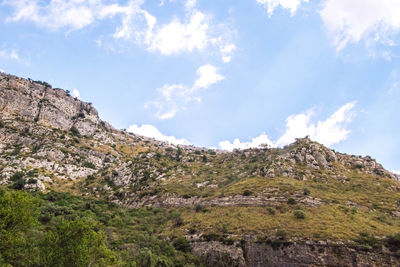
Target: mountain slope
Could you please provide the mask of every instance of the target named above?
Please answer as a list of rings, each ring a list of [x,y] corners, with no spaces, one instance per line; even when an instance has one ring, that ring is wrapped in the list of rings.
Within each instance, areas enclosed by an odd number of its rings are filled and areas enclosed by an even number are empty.
[[[400,263],[397,248],[388,244],[389,237],[400,231],[400,191],[399,176],[391,173],[370,157],[352,156],[336,152],[307,138],[300,139],[283,149],[267,148],[251,149],[228,152],[185,146],[180,147],[115,129],[107,123],[100,120],[94,107],[71,96],[65,90],[51,88],[46,82],[38,82],[0,73],[0,184],[16,189],[69,192],[81,199],[95,199],[115,204],[124,209],[142,210],[146,207],[159,208],[163,212],[172,213],[171,219],[158,226],[162,239],[173,240],[183,236],[191,242],[191,250],[210,266],[221,265],[227,261],[234,265],[265,266],[269,264],[290,266],[302,263],[319,265],[344,266],[355,263],[362,265],[374,261],[383,266]],[[116,237],[109,233],[108,238],[112,244]]]

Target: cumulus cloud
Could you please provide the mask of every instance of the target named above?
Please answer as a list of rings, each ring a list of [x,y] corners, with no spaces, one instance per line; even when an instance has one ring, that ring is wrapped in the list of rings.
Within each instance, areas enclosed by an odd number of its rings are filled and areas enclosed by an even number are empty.
[[[0,50],[0,57],[7,59],[10,59],[18,61],[20,60],[20,57],[17,51],[13,49],[11,50]]]
[[[244,149],[256,147],[260,147],[262,145],[274,146],[274,144],[273,143],[265,133],[264,133],[256,137],[251,139],[251,142],[241,142],[237,137],[233,142],[227,141],[223,141],[219,142],[219,147],[224,150],[231,151],[235,149]]]
[[[253,137],[251,142],[242,142],[238,139],[235,139],[232,143],[228,141],[223,141],[218,144],[223,150],[232,150],[236,148],[241,149],[253,147],[258,147],[262,144],[266,144],[272,147],[281,147],[289,144],[295,141],[296,138],[302,138],[308,135],[311,139],[328,146],[335,144],[347,139],[351,131],[347,129],[348,124],[351,122],[355,114],[354,109],[356,103],[355,101],[346,104],[341,107],[325,120],[316,122],[316,123],[311,120],[314,114],[314,110],[309,110],[303,113],[291,115],[286,119],[286,128],[285,133],[274,142],[270,140],[266,134],[264,133],[254,139]]]
[[[195,0],[189,0],[185,2],[186,16],[182,19],[174,18],[167,24],[157,24],[157,18],[142,8],[144,0],[113,1],[101,0],[52,0],[48,1],[34,0],[4,0],[3,4],[13,7],[13,14],[7,18],[7,22],[31,22],[41,27],[53,30],[65,29],[69,31],[80,30],[96,22],[117,17],[120,18],[121,23],[116,26],[113,37],[118,40],[133,41],[145,46],[148,50],[158,52],[164,55],[169,55],[197,50],[203,50],[208,47],[220,50],[223,55],[225,62],[233,50],[222,52],[222,47],[230,46],[230,39],[225,28],[218,29],[224,23],[216,23],[206,14],[197,10]],[[159,4],[164,5],[163,1]]]
[[[0,69],[0,73],[4,73],[5,71],[2,69]]]
[[[179,139],[173,136],[168,136],[161,133],[157,128],[152,125],[144,124],[140,126],[139,126],[135,124],[130,126],[127,130],[129,132],[140,135],[148,137],[157,139],[157,140],[169,142],[169,143],[177,145],[190,145],[190,141],[189,143],[186,139]]]
[[[235,47],[231,40],[231,30],[223,24],[214,22],[210,16],[196,9],[196,1],[190,0],[186,2],[187,13],[184,19],[175,18],[168,23],[161,25],[156,25],[154,24],[147,35],[148,38],[143,41],[145,43],[150,51],[156,51],[164,55],[171,55],[186,52],[191,52],[195,50],[202,51],[208,48],[219,50],[224,63],[230,60]]]
[[[201,97],[199,93],[202,89],[206,89],[215,84],[225,79],[222,75],[218,73],[218,69],[210,64],[206,65],[200,66],[197,70],[198,77],[192,86],[188,86],[180,84],[166,84],[162,87],[158,89],[160,96],[158,100],[146,103],[144,107],[154,106],[157,110],[155,116],[161,119],[169,119],[175,116],[177,112],[181,111],[186,109],[188,104],[194,102],[201,102]]]
[[[154,33],[154,37],[151,39],[149,49],[158,51],[162,54],[169,55],[183,51],[187,51],[191,52],[195,49],[200,50],[204,49],[209,43],[211,38],[208,34],[209,25],[208,18],[201,12],[196,11],[191,15],[188,22],[184,23],[175,17],[169,24],[163,25]]]
[[[289,9],[292,16],[303,2],[307,3],[310,1],[306,0],[256,0],[258,4],[263,5],[267,10],[269,17],[271,17],[276,8],[280,7],[284,9]]]
[[[207,88],[212,85],[216,83],[225,79],[223,76],[217,73],[217,68],[209,64],[199,67],[197,71],[198,77],[198,78],[195,82],[192,88],[193,91],[196,90],[203,88]]]
[[[354,0],[350,1],[346,0],[327,0],[323,3],[323,7],[320,13],[321,17],[326,28],[333,39],[333,42],[339,52],[350,43],[358,43],[363,40],[368,44],[370,43],[379,42],[390,46],[394,45],[393,37],[400,32],[400,1],[396,0]]]
[[[75,89],[72,91],[72,96],[79,98],[80,98],[80,94],[79,90]]]
[[[327,146],[330,146],[346,139],[350,133],[350,130],[346,129],[347,124],[351,122],[354,115],[355,114],[353,110],[356,102],[350,102],[341,107],[329,117],[326,120],[315,123],[311,122],[311,119],[314,114],[312,110],[307,111],[307,112],[295,115],[290,115],[286,120],[286,132],[277,140],[276,145],[279,146],[283,146],[292,143],[296,138],[308,135],[310,136],[310,138]]]

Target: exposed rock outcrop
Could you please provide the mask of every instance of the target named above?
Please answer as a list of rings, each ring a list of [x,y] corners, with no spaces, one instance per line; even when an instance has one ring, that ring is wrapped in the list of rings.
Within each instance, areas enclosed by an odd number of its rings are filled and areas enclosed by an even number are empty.
[[[347,267],[361,266],[365,267],[370,266],[380,266],[385,267],[400,266],[400,257],[390,251],[384,252],[378,252],[370,250],[364,250],[360,248],[354,248],[347,246],[342,243],[314,242],[301,242],[275,241],[272,243],[260,243],[248,241],[231,245],[225,245],[219,242],[213,241],[211,242],[198,242],[193,244],[193,253],[206,261],[208,266],[235,266],[240,267],[244,266],[253,267],[286,267],[309,266],[327,266],[332,267],[336,266]]]

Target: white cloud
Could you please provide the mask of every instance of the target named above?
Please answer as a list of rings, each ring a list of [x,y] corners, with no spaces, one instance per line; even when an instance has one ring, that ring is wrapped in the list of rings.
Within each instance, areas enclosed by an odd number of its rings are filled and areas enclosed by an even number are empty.
[[[52,0],[48,3],[44,5],[39,0],[4,0],[3,4],[12,6],[15,8],[15,12],[13,16],[8,18],[8,21],[26,21],[33,22],[40,26],[48,28],[55,29],[66,27],[73,29],[80,29],[92,23],[96,18],[96,14],[93,10],[100,8],[101,2],[99,1],[82,1],[72,0],[66,1],[56,0]]]
[[[260,147],[262,145],[274,146],[274,145],[267,135],[264,133],[255,138],[252,138],[251,142],[241,142],[237,137],[232,143],[229,141],[223,141],[219,142],[219,147],[224,150],[231,151],[235,149],[244,149],[256,147]]]
[[[322,20],[330,35],[332,36],[334,44],[339,52],[350,43],[358,43],[363,40],[368,44],[379,42],[389,46],[394,46],[393,36],[399,32],[400,28],[400,0],[326,0],[320,13]]]
[[[183,23],[178,19],[173,19],[169,24],[163,25],[156,31],[153,38],[150,43],[149,49],[159,51],[161,54],[168,55],[184,51],[193,51],[194,49],[201,50],[205,48],[209,43],[211,38],[208,33],[209,25],[208,18],[202,12],[196,11],[190,17],[188,23]]]
[[[4,0],[3,4],[13,7],[13,14],[6,20],[10,22],[32,22],[41,27],[53,30],[66,29],[70,31],[82,29],[99,21],[119,17],[121,21],[116,27],[113,37],[117,40],[133,41],[142,45],[151,51],[155,51],[165,55],[169,55],[197,50],[201,51],[207,48],[219,49],[228,45],[229,35],[223,23],[216,23],[206,14],[197,10],[195,0],[189,0],[185,2],[186,15],[184,19],[175,18],[165,24],[157,24],[157,18],[142,8],[145,0],[131,0],[125,1],[125,5],[121,5],[118,1],[94,0],[51,0],[47,1],[35,0]],[[225,51],[223,55],[225,61],[230,57],[230,52]],[[163,0],[160,5],[164,4]]]
[[[233,44],[227,44],[223,46],[222,45],[220,51],[221,49],[222,58],[224,63],[227,63],[231,61],[231,56],[232,52],[236,49],[236,46]]]
[[[187,0],[185,4],[185,8],[189,10],[193,9],[195,8],[197,4],[197,0]]]
[[[0,69],[0,73],[4,73],[5,71],[2,69]]]
[[[220,73],[219,75],[217,68],[209,64],[201,66],[197,69],[198,77],[192,86],[188,86],[180,84],[166,84],[162,87],[158,89],[161,97],[157,100],[145,104],[145,107],[154,106],[157,110],[155,116],[161,119],[168,119],[174,117],[176,113],[182,110],[185,110],[188,104],[192,102],[200,102],[201,98],[199,95],[199,91],[202,89],[206,89],[215,84],[225,79]]]
[[[14,8],[14,14],[6,19],[10,22],[32,22],[41,27],[53,30],[58,30],[62,28],[72,31],[82,29],[98,21],[113,17],[117,15],[121,15],[122,25],[117,27],[115,36],[119,38],[126,37],[127,33],[135,32],[135,34],[142,34],[142,31],[133,31],[132,26],[134,20],[151,20],[148,13],[140,7],[145,0],[129,0],[125,5],[121,5],[114,3],[107,4],[107,1],[101,0],[52,0],[48,1],[34,0],[4,0],[2,3]]]
[[[310,1],[306,0],[257,0],[257,3],[267,8],[267,10],[269,17],[271,17],[276,8],[279,6],[284,9],[289,9],[292,16],[295,12],[296,12],[302,2],[308,3]]]
[[[207,88],[212,85],[216,83],[225,79],[223,76],[217,73],[217,68],[209,64],[202,66],[198,68],[197,73],[199,77],[195,82],[192,88],[193,91],[202,88]]]
[[[395,174],[400,175],[400,171],[398,171],[392,170],[391,172]]]
[[[8,59],[10,59],[18,61],[20,60],[20,57],[17,51],[13,49],[11,50],[0,50],[0,57]]]
[[[341,107],[325,120],[314,123],[310,120],[315,112],[311,110],[298,114],[289,116],[286,120],[286,132],[275,142],[270,139],[267,134],[263,133],[247,142],[242,142],[237,138],[232,142],[226,140],[219,142],[219,148],[224,150],[231,151],[235,149],[243,149],[260,147],[266,145],[270,147],[281,147],[294,142],[296,138],[302,138],[308,135],[313,140],[328,146],[338,143],[348,138],[350,131],[346,128],[353,118],[355,114],[354,109],[356,101],[345,104]],[[179,139],[173,136],[168,136],[163,134],[154,126],[145,124],[141,126],[134,124],[129,127],[126,131],[178,145],[191,145],[191,143],[185,139]],[[169,91],[174,90],[174,88],[165,89],[167,98],[172,97]],[[392,171],[394,173],[400,174],[400,172]]]
[[[80,94],[79,90],[75,89],[72,91],[72,96],[77,97],[75,98],[80,98]]]
[[[286,120],[286,132],[280,137],[276,143],[277,146],[283,146],[291,143],[295,141],[295,138],[303,137],[309,134],[310,138],[327,146],[330,146],[346,139],[350,132],[345,126],[350,122],[351,122],[354,115],[353,109],[356,102],[351,102],[344,105],[328,118],[323,121],[318,121],[316,124],[311,122],[311,118],[315,113],[311,110],[304,113],[289,116]]]
[[[186,139],[177,139],[176,137],[172,136],[168,136],[163,134],[155,127],[151,125],[146,124],[139,126],[135,124],[130,126],[127,130],[129,132],[148,137],[157,139],[157,140],[169,142],[169,143],[177,145],[190,145],[190,141],[189,143]]]
[[[311,110],[299,114],[291,115],[286,119],[286,131],[277,141],[272,142],[265,133],[255,138],[253,138],[251,142],[242,142],[238,139],[235,139],[233,143],[226,141],[219,142],[220,148],[227,150],[232,150],[236,148],[241,149],[260,146],[260,144],[267,144],[273,147],[281,147],[289,144],[295,141],[296,138],[302,138],[308,135],[313,140],[328,146],[335,144],[347,139],[351,131],[346,128],[346,127],[352,120],[355,114],[354,109],[356,102],[350,102],[341,107],[325,120],[314,123],[310,120],[315,113]]]

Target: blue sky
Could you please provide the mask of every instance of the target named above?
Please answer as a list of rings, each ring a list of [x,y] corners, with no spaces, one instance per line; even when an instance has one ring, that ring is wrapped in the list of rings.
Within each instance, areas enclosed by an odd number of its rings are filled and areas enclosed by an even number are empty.
[[[266,143],[272,146],[284,146],[298,137],[309,135],[315,140],[342,152],[373,156],[389,170],[400,170],[400,111],[400,0],[264,0],[233,1],[177,0],[152,1],[138,0],[0,0],[0,69],[8,73],[50,82],[53,86],[69,90],[84,100],[93,103],[102,118],[119,128],[177,143],[189,143],[200,146],[228,149],[248,147]]]

